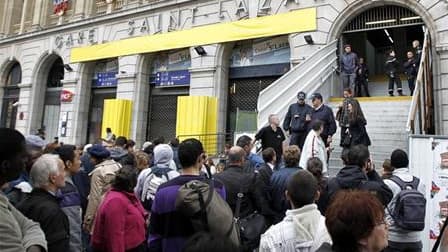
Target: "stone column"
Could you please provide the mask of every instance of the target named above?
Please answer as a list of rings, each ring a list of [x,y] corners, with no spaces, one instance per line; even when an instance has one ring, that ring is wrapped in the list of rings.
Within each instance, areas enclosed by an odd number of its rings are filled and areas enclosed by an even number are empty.
[[[149,93],[150,90],[147,76],[142,66],[143,65],[138,63],[142,61],[138,55],[134,55],[130,56],[124,56],[119,58],[119,73],[117,77],[118,82],[117,87],[117,99],[122,99],[133,100],[130,138],[136,142],[137,146],[141,146],[145,140],[148,111]],[[140,70],[138,68],[140,64]]]
[[[22,34],[24,31],[27,11],[29,3],[29,0],[24,0],[23,5],[21,16],[21,18],[19,34]]]
[[[16,129],[25,135],[27,135],[35,132],[32,132],[32,130],[36,130],[30,127],[31,123],[30,118],[31,120],[30,113],[30,104],[32,87],[31,83],[22,83],[18,85],[20,89],[19,99],[19,103],[17,113]],[[23,113],[23,119],[20,119],[20,114]]]
[[[77,0],[79,1],[75,1],[75,3],[73,7],[73,15],[71,19],[74,21],[76,20],[80,20],[84,18],[86,14],[86,7],[89,2],[90,1],[85,0],[83,1]]]
[[[36,1],[34,10],[33,15],[31,29],[35,31],[36,30],[40,30],[42,27],[42,10],[44,7],[44,3],[48,3],[45,1]]]
[[[91,93],[91,63],[85,63],[87,65],[82,65],[83,63],[77,64],[69,64],[73,70],[72,72],[66,72],[64,80],[62,80],[63,86],[63,90],[68,90],[74,94],[71,102],[61,102],[60,117],[61,117],[66,113],[68,118],[66,128],[66,136],[59,140],[65,143],[79,145],[86,144],[87,136],[89,108]]]
[[[213,96],[218,98],[218,118],[217,133],[225,133],[226,129],[227,109],[227,98],[228,94],[227,90],[228,76],[228,57],[223,53],[225,45],[217,44],[203,46],[207,54],[203,56],[198,55],[192,47],[190,51],[192,60],[190,71],[191,75],[190,90],[190,96]],[[219,147],[224,145],[224,139],[220,139]]]
[[[448,100],[446,99],[448,96],[448,47],[442,48],[437,52],[440,58],[439,71],[439,76],[435,75],[434,78],[436,84],[438,78],[438,86],[434,86],[434,106],[435,112],[436,118],[435,116],[436,125],[436,134],[441,135],[448,135]]]

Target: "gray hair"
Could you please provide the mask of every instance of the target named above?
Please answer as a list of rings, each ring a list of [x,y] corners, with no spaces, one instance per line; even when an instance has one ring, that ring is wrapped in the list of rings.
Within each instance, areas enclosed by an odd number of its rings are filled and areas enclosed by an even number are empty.
[[[54,154],[44,154],[36,160],[31,169],[30,174],[30,180],[33,188],[41,188],[49,185],[50,181],[49,180],[50,175],[59,175],[59,169],[58,164],[60,161],[59,156]]]

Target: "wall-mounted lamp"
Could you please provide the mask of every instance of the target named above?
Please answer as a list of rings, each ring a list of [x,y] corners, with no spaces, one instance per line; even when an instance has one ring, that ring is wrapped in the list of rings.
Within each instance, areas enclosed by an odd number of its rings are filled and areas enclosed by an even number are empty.
[[[202,56],[207,55],[207,53],[203,47],[201,46],[196,46],[198,47],[194,47],[194,48],[198,55]]]
[[[305,35],[304,38],[307,44],[312,45],[314,44],[314,42],[311,35]]]
[[[72,72],[73,70],[73,69],[69,64],[65,64],[63,65],[65,69],[69,72]]]

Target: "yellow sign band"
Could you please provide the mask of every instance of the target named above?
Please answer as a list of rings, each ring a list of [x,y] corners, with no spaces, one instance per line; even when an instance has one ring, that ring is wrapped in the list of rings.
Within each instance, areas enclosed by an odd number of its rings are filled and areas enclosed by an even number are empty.
[[[195,27],[191,29],[152,35],[132,38],[85,47],[71,49],[71,63],[96,60],[121,56],[153,52],[203,45],[258,38],[308,31],[312,31],[317,29],[316,8],[307,8],[286,13],[243,20],[232,22]]]

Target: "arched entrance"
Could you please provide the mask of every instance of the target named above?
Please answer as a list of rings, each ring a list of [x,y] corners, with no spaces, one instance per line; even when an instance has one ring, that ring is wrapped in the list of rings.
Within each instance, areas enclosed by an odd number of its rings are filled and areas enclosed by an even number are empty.
[[[0,127],[15,128],[16,119],[17,115],[17,110],[19,98],[19,94],[20,90],[18,86],[21,82],[22,76],[21,66],[18,62],[14,62],[7,72],[8,73],[2,84],[3,88],[2,108],[1,113]]]
[[[400,95],[411,95],[417,71],[415,70],[405,69],[404,64],[409,61],[408,54],[414,58],[417,66],[418,64],[418,54],[421,53],[421,46],[417,48],[412,47],[414,41],[418,41],[422,45],[426,28],[421,16],[417,14],[411,9],[396,5],[376,6],[365,10],[350,20],[343,29],[339,38],[339,47],[342,55],[344,52],[343,45],[350,44],[353,50],[357,55],[359,60],[363,60],[369,73],[369,80],[368,84],[371,96]],[[389,53],[393,50],[395,54],[394,68],[397,72],[389,73],[386,69],[385,62],[391,59]],[[396,84],[389,87],[390,76],[395,76]],[[358,88],[357,96],[363,96],[367,95],[362,88]]]
[[[60,102],[60,95],[62,88],[62,84],[61,80],[64,79],[64,68],[62,59],[58,56],[52,64],[48,73],[46,84],[45,100],[44,105],[44,112],[42,122],[42,127],[45,131],[48,141],[55,140],[59,136],[58,132],[59,126]]]
[[[62,89],[62,80],[64,77],[64,66],[62,58],[56,54],[47,54],[40,59],[40,63],[37,68],[35,76],[33,80],[32,96],[32,100],[29,113],[30,119],[29,130],[32,135],[40,131],[45,131],[45,136],[47,141],[52,141],[58,137],[60,104],[60,93]]]

